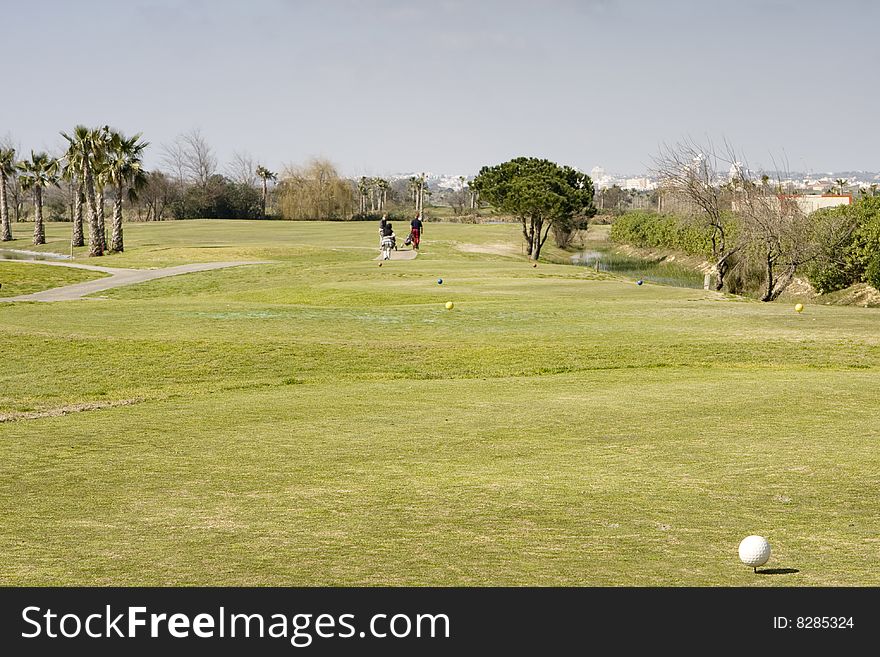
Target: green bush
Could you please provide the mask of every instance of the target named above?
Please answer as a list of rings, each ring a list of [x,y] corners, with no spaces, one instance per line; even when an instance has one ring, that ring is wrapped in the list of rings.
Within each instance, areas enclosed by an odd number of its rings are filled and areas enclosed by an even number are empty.
[[[860,282],[867,282],[876,288],[880,282],[880,219],[880,197],[864,197],[852,205],[820,210],[810,215],[816,222],[833,221],[848,218],[846,234],[841,235],[831,231],[817,231],[826,236],[827,243],[821,245],[819,257],[806,269],[807,276],[813,286],[821,293],[839,290]]]
[[[858,279],[852,275],[850,271],[838,264],[825,259],[821,259],[809,265],[806,270],[806,276],[813,287],[821,294],[843,289],[855,283]]]
[[[865,281],[876,289],[880,290],[880,254],[871,261],[866,269]]]
[[[220,175],[213,175],[205,185],[191,185],[186,188],[181,196],[171,203],[171,211],[175,219],[206,218],[256,219],[262,217],[261,198],[260,192],[251,186],[233,182]]]
[[[713,233],[709,227],[671,215],[660,214],[648,211],[631,211],[615,219],[610,232],[610,237],[613,241],[643,248],[664,248],[678,250],[691,254],[706,256],[711,255],[712,249],[711,238]]]

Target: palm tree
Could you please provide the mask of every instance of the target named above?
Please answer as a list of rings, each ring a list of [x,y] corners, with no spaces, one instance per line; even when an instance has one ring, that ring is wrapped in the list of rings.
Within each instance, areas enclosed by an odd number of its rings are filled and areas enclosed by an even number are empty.
[[[67,158],[62,170],[62,178],[68,182],[73,198],[71,248],[84,246],[83,221],[83,205],[85,198],[83,181],[81,176],[76,167]]]
[[[839,178],[834,181],[837,188],[838,194],[842,195],[844,194],[844,190],[848,185],[848,181],[844,179]]]
[[[426,176],[424,172],[417,178],[418,186],[417,213],[420,217],[423,211],[424,203],[424,199],[427,189],[426,180]],[[430,196],[430,192],[427,192],[429,196]]]
[[[9,218],[7,196],[7,183],[8,179],[15,175],[16,170],[15,163],[15,149],[11,148],[0,148],[0,240],[5,241],[11,241],[13,238]]]
[[[271,171],[267,168],[261,165],[257,165],[255,173],[261,179],[262,187],[261,205],[262,209],[262,215],[265,219],[267,217],[266,213],[268,190],[268,181],[272,180],[273,181],[277,180],[277,174]]]
[[[35,153],[31,150],[31,159],[20,162],[17,166],[21,173],[20,177],[23,189],[33,191],[35,212],[35,222],[33,238],[33,245],[46,244],[43,220],[43,190],[46,186],[57,185],[59,164],[57,159],[52,158],[46,153]]]
[[[366,215],[366,201],[368,194],[369,179],[363,175],[359,180],[357,185],[359,196],[359,206],[361,215]]]
[[[108,250],[105,216],[106,201],[105,196],[105,189],[109,182],[107,169],[108,155],[111,150],[112,133],[107,125],[94,131],[95,149],[99,156],[96,160],[95,173],[97,211],[102,251]]]
[[[130,202],[136,201],[138,192],[145,187],[147,180],[142,165],[142,153],[149,143],[140,141],[140,132],[129,139],[117,132],[110,132],[107,144],[107,153],[102,177],[115,191],[110,252],[124,252],[122,217],[123,196],[127,195]]]
[[[419,184],[417,178],[413,176],[409,178],[409,192],[415,207],[418,208],[418,188]]]
[[[385,211],[386,204],[387,200],[387,192],[390,186],[389,181],[383,178],[377,178],[376,182],[379,192],[379,211],[381,212]]]
[[[103,233],[99,220],[96,191],[96,170],[100,171],[103,166],[104,148],[102,130],[90,130],[84,126],[78,124],[71,135],[61,132],[62,136],[68,141],[68,149],[65,157],[69,166],[77,173],[85,188],[85,197],[89,211],[89,256],[102,256],[104,251],[103,242]]]

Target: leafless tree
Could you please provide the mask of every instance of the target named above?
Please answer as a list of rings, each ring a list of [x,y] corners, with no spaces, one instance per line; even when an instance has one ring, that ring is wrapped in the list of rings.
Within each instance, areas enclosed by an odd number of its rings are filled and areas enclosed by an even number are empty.
[[[452,190],[447,197],[450,204],[453,210],[455,216],[464,214],[465,207],[468,205],[468,192],[466,188],[461,188],[463,189]]]
[[[161,161],[163,167],[176,182],[182,183],[187,180],[187,172],[185,164],[184,150],[179,138],[169,144],[163,144],[161,148]]]
[[[233,153],[232,159],[225,168],[225,175],[232,181],[246,186],[256,187],[258,183],[257,173],[256,175],[257,164],[250,154],[244,151],[237,151]]]
[[[736,162],[732,149],[727,145],[725,157],[720,157],[711,142],[703,145],[689,139],[670,146],[664,146],[654,161],[656,173],[661,180],[663,205],[667,205],[669,195],[682,199],[690,208],[695,219],[711,229],[712,256],[716,290],[721,290],[735,254],[743,248],[743,244],[730,235],[724,212],[727,202],[724,186],[728,178],[721,173],[722,167]]]
[[[211,177],[217,173],[217,159],[212,149],[198,129],[194,128],[188,132],[178,136],[172,144],[164,145],[162,149],[162,162],[177,181],[189,182],[206,188]]]
[[[18,175],[13,175],[8,178],[7,185],[7,197],[12,218],[15,223],[26,221],[29,215],[28,196],[21,184],[21,181]]]
[[[819,222],[808,216],[795,195],[787,192],[782,181],[789,177],[777,172],[773,184],[766,174],[757,180],[748,173],[747,167],[739,167],[733,180],[734,196],[733,209],[738,218],[741,243],[745,245],[742,262],[746,265],[750,260],[763,269],[764,275],[761,301],[775,301],[792,282],[799,268],[817,259],[835,240],[842,244],[854,227],[853,219],[847,214],[830,215],[827,221]]]

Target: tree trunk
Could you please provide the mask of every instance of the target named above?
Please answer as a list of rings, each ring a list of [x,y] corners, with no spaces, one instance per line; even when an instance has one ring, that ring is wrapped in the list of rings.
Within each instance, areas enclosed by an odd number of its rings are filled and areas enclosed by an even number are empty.
[[[80,247],[84,246],[83,224],[83,198],[82,185],[78,183],[74,186],[73,205],[73,222],[71,244],[72,247]]]
[[[797,270],[797,266],[790,266],[781,276],[777,277],[774,288],[771,292],[771,297],[770,301],[775,301],[790,284],[792,281]]]
[[[529,256],[531,260],[536,261],[540,258],[540,252],[550,230],[550,224],[547,225],[546,230],[544,230],[544,222],[542,218],[531,218],[529,233],[527,240],[529,243]]]
[[[123,187],[118,185],[116,191],[116,197],[114,203],[112,227],[112,232],[110,248],[111,252],[124,252],[122,217],[123,195]]]
[[[0,171],[0,241],[10,241],[13,239],[9,217],[7,197],[7,176],[5,172]]]
[[[261,202],[262,214],[263,218],[266,218],[267,194],[267,179],[263,177],[262,184],[262,193]]]
[[[548,223],[542,237],[541,234],[541,228],[543,224],[543,221],[539,223],[538,230],[537,234],[538,240],[536,251],[534,259],[536,262],[538,260],[543,246],[546,241],[553,223]]]
[[[716,274],[714,285],[714,288],[717,292],[723,290],[725,278],[729,268],[728,261],[727,263],[728,256],[724,256],[717,261],[714,269]]]
[[[37,183],[34,188],[35,218],[33,240],[33,245],[41,245],[46,243],[43,219],[43,209],[42,186]]]
[[[761,300],[765,302],[773,301],[773,290],[775,286],[774,273],[774,259],[771,253],[768,252],[766,259],[766,272],[767,276],[765,292]]]
[[[521,218],[522,232],[524,238],[526,242],[528,256],[531,260],[533,251],[534,239],[534,224],[532,220],[527,220],[525,217]]]
[[[90,169],[86,167],[84,174],[86,186],[86,197],[89,213],[89,257],[102,256],[103,252],[99,219],[98,215],[96,194],[93,176]]]
[[[105,217],[105,197],[104,188],[100,187],[96,192],[96,196],[99,226],[99,235],[101,242],[101,248],[102,252],[107,251],[107,241]]]

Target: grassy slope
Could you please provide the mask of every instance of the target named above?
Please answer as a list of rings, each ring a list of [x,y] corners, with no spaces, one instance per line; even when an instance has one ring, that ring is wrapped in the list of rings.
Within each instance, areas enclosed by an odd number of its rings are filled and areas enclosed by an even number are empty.
[[[0,297],[9,297],[32,293],[56,287],[72,284],[103,277],[107,275],[100,272],[40,264],[33,264],[16,261],[0,261]]]
[[[637,285],[578,268],[544,264],[535,269],[516,258],[461,252],[457,243],[492,244],[518,239],[515,226],[428,225],[426,249],[416,261],[377,264],[372,224],[298,224],[263,222],[189,222],[127,227],[129,252],[102,262],[146,267],[195,260],[274,258],[277,263],[182,276],[103,293],[110,301],[0,307],[0,413],[51,412],[85,403],[135,401],[132,405],[0,424],[0,583],[199,584],[879,584],[877,548],[880,458],[875,398],[880,364],[880,316],[872,310],[815,306],[798,316],[788,306],[729,300],[702,291]],[[757,577],[736,561],[736,542],[749,533],[767,534],[775,548],[771,566],[800,569],[795,575]]]

